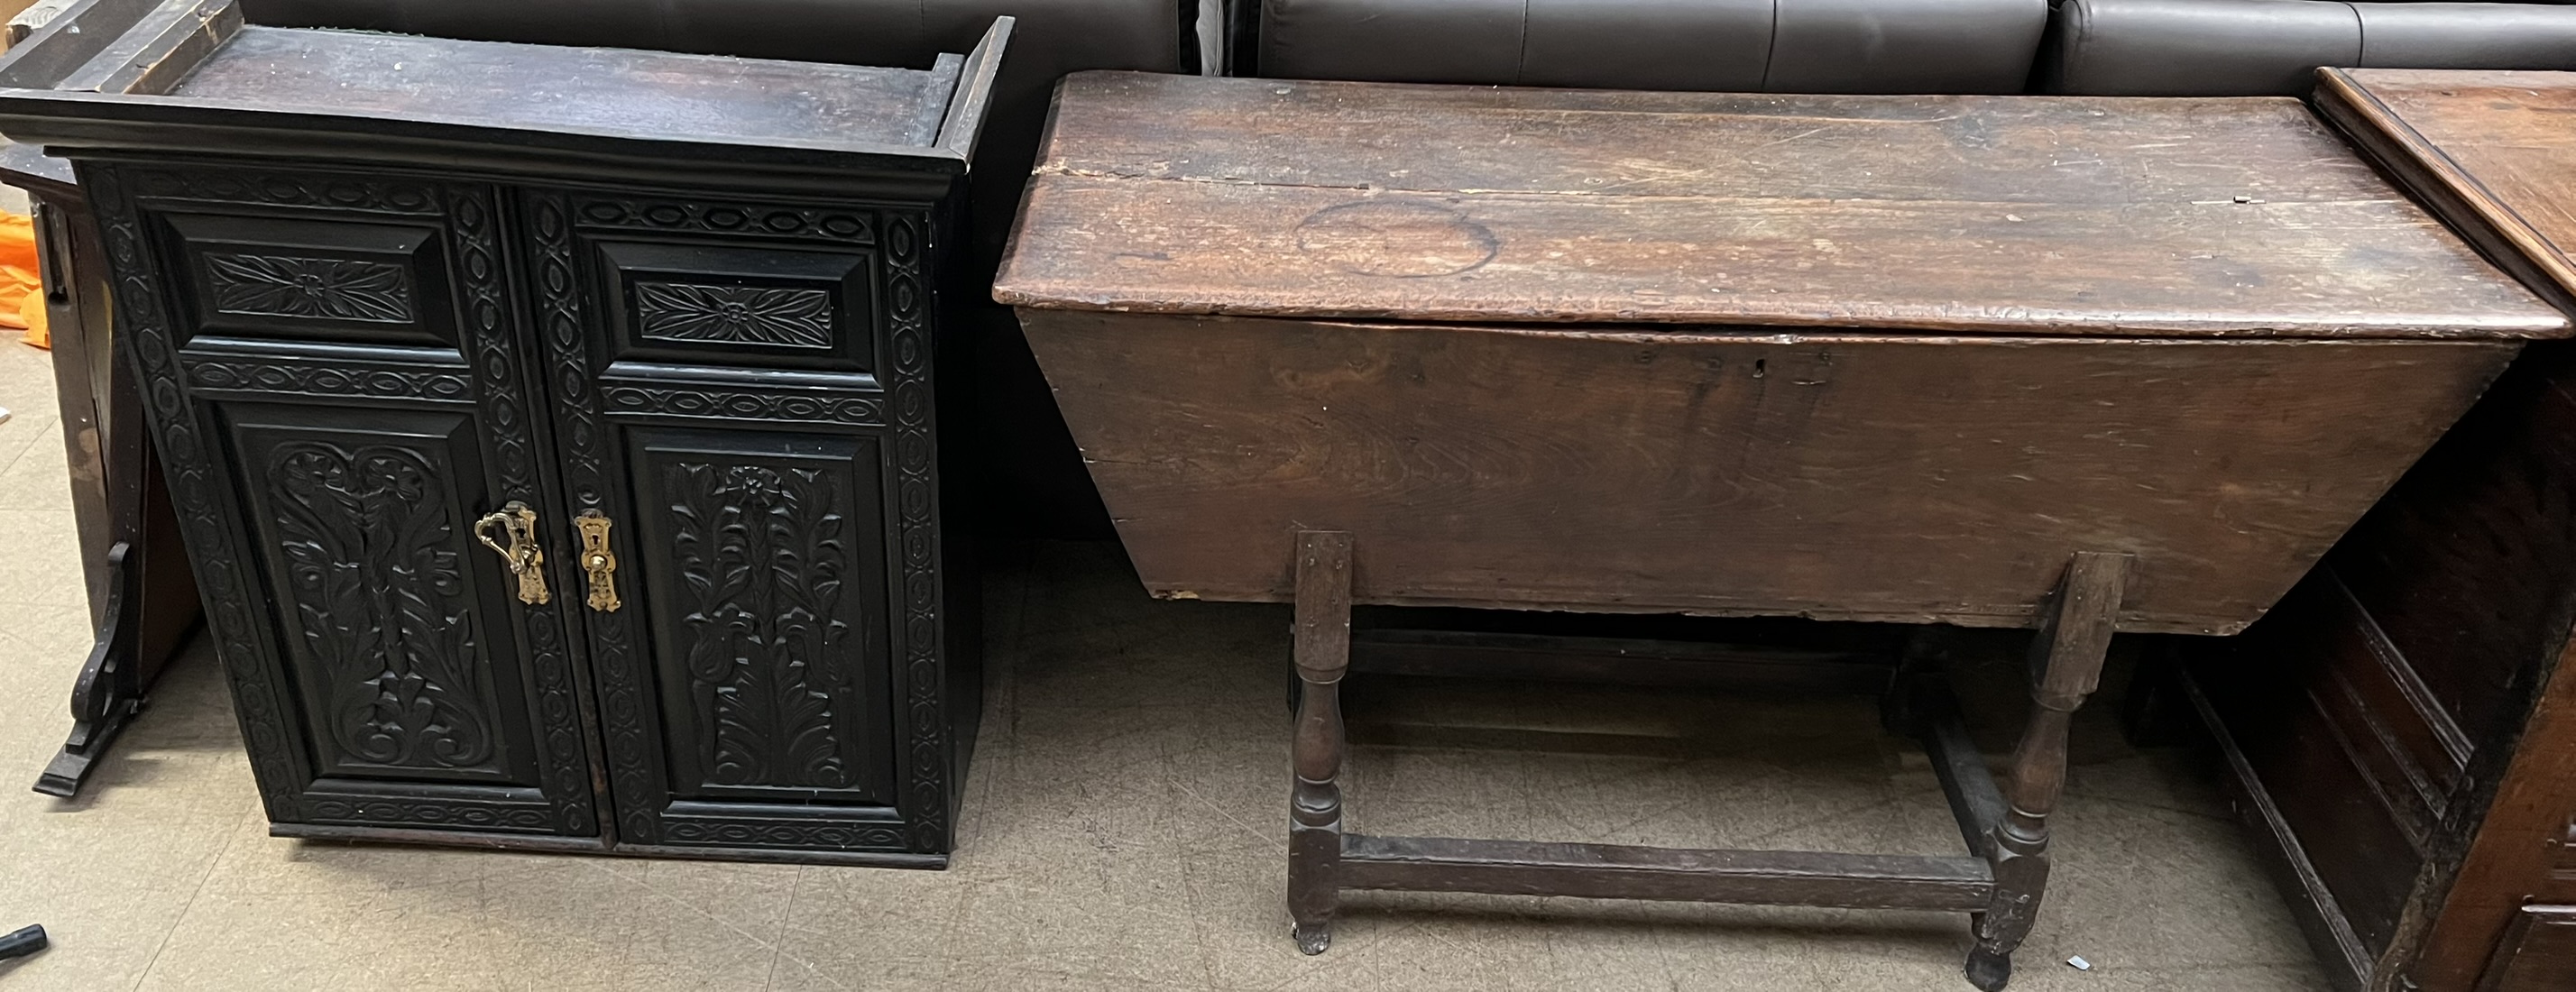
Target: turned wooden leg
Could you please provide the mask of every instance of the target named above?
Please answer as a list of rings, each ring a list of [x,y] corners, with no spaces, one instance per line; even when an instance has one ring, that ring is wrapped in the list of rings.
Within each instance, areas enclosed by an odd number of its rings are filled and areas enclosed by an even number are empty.
[[[1347,746],[1337,690],[1349,664],[1351,589],[1351,534],[1309,531],[1297,535],[1294,661],[1300,683],[1292,748],[1293,781],[1290,823],[1288,902],[1300,951],[1321,954],[1330,945],[1331,923],[1337,901],[1343,828],[1339,776]]]
[[[1967,979],[1986,992],[2002,989],[2010,978],[2011,955],[2032,929],[2049,873],[2047,818],[2059,801],[2066,778],[2069,727],[2072,715],[2096,687],[2123,597],[2131,556],[2086,552],[2075,554],[2032,646],[2032,713],[2014,754],[2005,793],[2007,814],[1989,835],[1986,852],[1997,883],[1989,907],[1977,920],[1977,944],[1964,966]]]

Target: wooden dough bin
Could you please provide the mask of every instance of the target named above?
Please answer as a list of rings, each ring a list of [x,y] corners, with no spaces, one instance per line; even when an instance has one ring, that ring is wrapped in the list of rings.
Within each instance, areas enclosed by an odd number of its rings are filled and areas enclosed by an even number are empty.
[[[1141,577],[1157,597],[1296,602],[1299,705],[1289,901],[1305,949],[1323,950],[1338,889],[1387,888],[1958,910],[1979,914],[1969,978],[1999,989],[2045,885],[2048,815],[2063,784],[2067,718],[2094,686],[2111,632],[2234,633],[2261,616],[2487,386],[2526,340],[2567,335],[2567,322],[2408,202],[2294,100],[1791,96],[1514,90],[1090,73],[1068,79],[995,294],[1019,316]],[[1738,615],[2036,628],[2032,719],[2000,790],[1949,712],[1938,682],[1902,668],[1890,708],[1931,750],[1972,852],[1961,857],[1713,851],[1368,836],[1344,831],[1336,778],[1344,750],[1337,705],[1352,603]]]

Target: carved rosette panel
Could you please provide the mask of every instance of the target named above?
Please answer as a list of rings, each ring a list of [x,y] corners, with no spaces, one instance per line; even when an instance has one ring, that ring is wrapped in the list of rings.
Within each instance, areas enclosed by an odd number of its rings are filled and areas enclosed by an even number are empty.
[[[274,821],[374,818],[324,813],[354,799],[318,797],[304,803],[287,696],[263,644],[268,635],[247,563],[255,560],[248,537],[225,516],[226,493],[205,424],[190,405],[187,376],[177,356],[171,302],[159,290],[164,276],[144,229],[139,200],[325,209],[442,217],[449,227],[476,343],[473,386],[497,411],[485,422],[512,497],[537,500],[531,439],[519,397],[519,360],[508,339],[505,274],[501,271],[488,190],[400,179],[304,174],[274,170],[82,165],[79,170],[100,219],[122,335],[130,344],[172,497],[208,609],[210,628],[229,680],[267,814]],[[530,615],[531,641],[539,683],[552,824],[572,834],[592,831],[591,799],[559,630],[543,631],[553,618]],[[339,379],[272,366],[230,363],[205,375],[255,384],[282,375],[305,391],[331,395],[380,394],[379,378]],[[378,812],[411,823],[481,824],[502,807],[492,802],[408,799]],[[447,399],[456,381],[443,373],[405,380],[398,388]],[[506,818],[489,821],[518,830],[539,825]]]
[[[390,767],[475,768],[492,761],[497,744],[474,666],[479,662],[455,530],[432,458],[407,447],[383,443],[350,448],[316,440],[284,443],[271,454],[266,472],[290,603],[305,650],[326,676],[328,734],[341,749],[361,761]]]
[[[895,424],[894,453],[900,540],[900,594],[904,612],[897,651],[908,701],[907,724],[911,731],[907,812],[916,851],[943,850],[947,841],[948,748],[944,736],[944,689],[939,654],[941,624],[935,441],[933,435],[932,347],[923,266],[928,214],[888,212],[883,218],[887,280],[886,293],[893,359],[888,379]]]
[[[211,252],[204,257],[212,302],[219,311],[235,314],[406,324],[415,318],[405,269],[400,265],[356,260]]]
[[[682,462],[666,466],[664,491],[672,495],[673,575],[691,596],[679,621],[699,741],[713,785],[840,789],[856,785],[857,773],[845,756],[848,714],[858,699],[844,672],[849,626],[837,618],[850,554],[845,542],[845,506],[829,475],[815,470]]]
[[[645,280],[633,286],[640,337],[651,339],[697,343],[747,343],[812,348],[828,348],[832,342],[833,303],[831,293],[817,289],[709,285]]]

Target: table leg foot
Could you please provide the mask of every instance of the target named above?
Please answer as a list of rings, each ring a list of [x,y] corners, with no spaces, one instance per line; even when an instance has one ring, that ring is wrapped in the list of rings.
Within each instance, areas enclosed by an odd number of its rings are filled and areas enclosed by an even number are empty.
[[[1330,923],[1301,924],[1294,926],[1292,932],[1301,953],[1311,956],[1323,954],[1330,946],[1332,937]]]
[[[2012,966],[2010,953],[1979,947],[1970,951],[1964,966],[1964,974],[1969,982],[1985,992],[1999,992],[2006,987],[2010,979]]]

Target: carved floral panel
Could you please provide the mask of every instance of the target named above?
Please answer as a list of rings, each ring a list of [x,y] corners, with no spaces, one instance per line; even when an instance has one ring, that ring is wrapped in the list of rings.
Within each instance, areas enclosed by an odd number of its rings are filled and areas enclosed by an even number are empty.
[[[358,761],[384,766],[455,769],[474,768],[494,761],[497,740],[475,674],[478,657],[460,548],[437,471],[420,451],[393,444],[346,445],[307,440],[284,443],[270,453],[266,470],[293,625],[330,698],[319,702],[325,726],[317,728]]]
[[[832,340],[833,301],[830,292],[819,289],[712,285],[640,281],[634,284],[638,333],[645,338],[685,342],[743,343],[816,348],[830,347]]]
[[[204,257],[211,298],[217,311],[241,315],[316,318],[405,325],[415,319],[403,265],[358,260],[209,252]]]
[[[827,471],[754,465],[677,462],[665,465],[664,491],[669,494],[675,576],[684,592],[678,624],[700,759],[714,785],[841,789],[859,785],[864,772],[854,766],[852,734],[865,732],[849,670],[852,632],[839,615],[850,560],[843,496]]]

